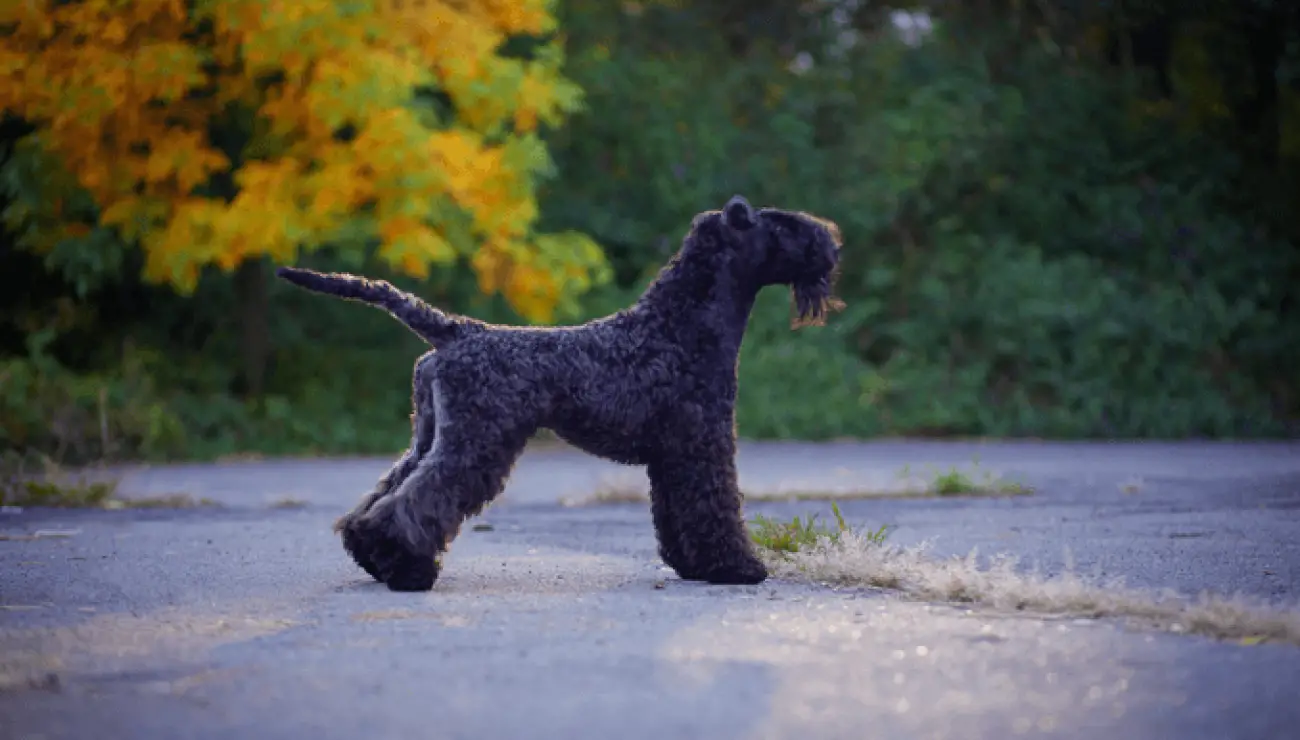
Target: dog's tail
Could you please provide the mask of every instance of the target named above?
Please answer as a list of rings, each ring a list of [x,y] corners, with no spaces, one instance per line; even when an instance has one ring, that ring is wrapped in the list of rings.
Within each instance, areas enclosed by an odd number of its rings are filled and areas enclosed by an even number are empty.
[[[311,291],[362,302],[385,309],[417,335],[436,348],[441,347],[481,328],[480,322],[462,317],[451,316],[433,307],[415,295],[399,289],[386,281],[375,280],[344,273],[322,273],[306,269],[281,266],[276,271],[276,275],[290,283]]]

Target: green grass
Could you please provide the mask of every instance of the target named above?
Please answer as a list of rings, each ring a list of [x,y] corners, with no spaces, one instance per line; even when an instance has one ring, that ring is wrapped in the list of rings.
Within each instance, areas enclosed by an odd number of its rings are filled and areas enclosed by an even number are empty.
[[[1003,479],[991,470],[981,469],[977,457],[966,472],[954,466],[945,471],[932,468],[923,480],[919,479],[901,489],[892,489],[872,483],[821,490],[816,483],[810,483],[807,488],[769,488],[749,486],[741,492],[747,501],[775,501],[798,502],[864,499],[939,497],[996,497],[1030,495],[1035,492],[1032,488],[1019,482]],[[643,504],[649,502],[649,486],[643,475],[621,472],[614,475],[604,476],[593,491],[584,495],[561,497],[558,502],[567,507],[590,506],[613,504]],[[902,479],[911,478],[911,466],[904,466],[897,474]]]
[[[40,507],[118,510],[123,509],[177,509],[219,506],[216,501],[183,493],[165,494],[154,496],[123,498],[116,496],[117,483],[112,481],[79,482],[25,481],[15,486],[9,486],[3,500],[4,505],[28,508]]]
[[[749,529],[751,538],[758,547],[780,554],[790,554],[809,549],[824,539],[834,544],[838,544],[843,534],[852,531],[835,501],[830,505],[835,519],[834,527],[817,523],[817,513],[810,514],[806,518],[796,515],[790,522],[779,521],[760,515],[755,517]],[[888,534],[888,525],[883,525],[877,530],[860,533],[870,541],[883,544]]]
[[[6,481],[4,500],[4,505],[25,507],[86,508],[102,508],[113,498],[117,484],[111,482],[92,482],[64,483],[46,480]]]
[[[205,497],[196,497],[183,493],[174,493],[156,496],[123,498],[112,498],[101,508],[110,509],[175,509],[219,507],[221,503]]]
[[[117,495],[118,483],[116,479],[91,480],[85,476],[74,476],[47,458],[26,458],[10,451],[0,458],[0,505],[28,508],[43,507],[117,510],[122,509],[173,509],[218,506],[217,502],[204,498],[196,498],[184,493],[174,493],[143,497],[122,498]]]
[[[1028,495],[1033,493],[1033,489],[1018,482],[1001,479],[992,472],[985,470],[978,477],[951,466],[948,470],[934,473],[928,485],[928,492],[933,495],[942,497],[955,496],[1007,496]],[[904,467],[903,476],[908,476],[910,468]],[[977,459],[973,464],[973,468],[978,468],[979,464]]]

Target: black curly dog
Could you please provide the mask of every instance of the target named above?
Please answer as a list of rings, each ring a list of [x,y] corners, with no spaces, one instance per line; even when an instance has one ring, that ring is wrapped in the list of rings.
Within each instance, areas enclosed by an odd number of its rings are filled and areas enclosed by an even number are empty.
[[[791,285],[796,326],[821,323],[827,311],[844,305],[831,295],[841,247],[836,225],[806,213],[766,208],[757,210],[737,195],[721,210],[697,214],[681,248],[632,307],[582,325],[541,328],[499,326],[442,312],[384,281],[281,267],[276,275],[303,288],[383,307],[435,348],[417,360],[413,375],[413,440],[404,455],[353,510],[336,521],[345,548],[364,570],[396,592],[431,590],[439,570],[441,557],[465,521],[498,495],[531,434],[544,427],[585,452],[624,464],[645,465],[651,485],[652,515],[661,558],[683,578],[721,584],[756,584],[768,577],[747,536],[737,481],[734,415],[739,350],[753,305],[762,286]]]

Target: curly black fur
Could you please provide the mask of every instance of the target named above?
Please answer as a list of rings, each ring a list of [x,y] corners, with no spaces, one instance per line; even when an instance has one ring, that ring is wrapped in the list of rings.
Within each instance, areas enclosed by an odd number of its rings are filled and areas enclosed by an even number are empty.
[[[624,464],[646,465],[651,485],[652,517],[662,559],[684,579],[733,584],[758,584],[768,575],[746,535],[735,461],[734,407],[740,346],[757,293],[766,285],[783,284],[792,287],[796,325],[822,322],[828,310],[842,306],[831,294],[841,247],[836,225],[801,212],[754,208],[737,195],[722,209],[697,215],[681,248],[632,307],[579,326],[540,328],[498,326],[444,313],[383,281],[283,267],[276,274],[306,289],[382,306],[435,347],[417,361],[413,374],[413,439],[407,452],[361,501],[335,524],[347,550],[361,567],[394,590],[430,590],[437,576],[441,557],[465,521],[498,495],[530,436],[542,426],[586,452]]]
[[[437,347],[485,329],[487,324],[467,317],[451,316],[431,306],[421,299],[382,280],[373,280],[346,274],[325,274],[300,268],[278,267],[276,274],[284,280],[309,290],[383,307],[402,323],[431,345]]]

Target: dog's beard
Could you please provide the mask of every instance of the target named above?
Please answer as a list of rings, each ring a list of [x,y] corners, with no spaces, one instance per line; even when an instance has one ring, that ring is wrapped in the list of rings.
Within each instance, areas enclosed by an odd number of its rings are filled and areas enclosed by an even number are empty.
[[[828,274],[818,278],[794,283],[791,287],[792,305],[792,328],[824,325],[827,314],[832,311],[842,310],[845,304],[833,294],[833,274]]]

